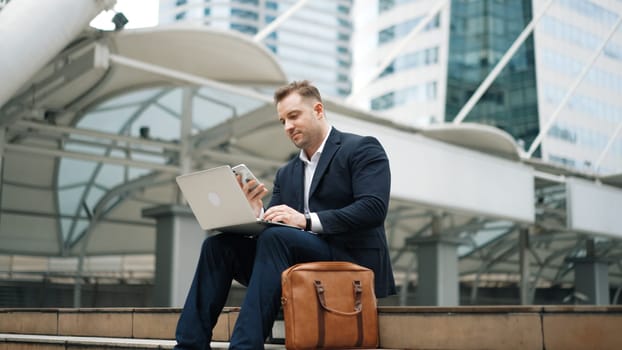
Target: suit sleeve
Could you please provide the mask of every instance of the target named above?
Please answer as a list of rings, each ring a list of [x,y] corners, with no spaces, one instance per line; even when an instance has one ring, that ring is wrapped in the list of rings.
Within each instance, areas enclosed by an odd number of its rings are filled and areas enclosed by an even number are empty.
[[[383,225],[387,214],[390,194],[390,170],[388,158],[380,143],[374,137],[364,137],[352,147],[349,163],[351,177],[347,182],[351,183],[352,195],[351,203],[341,208],[319,211],[318,214],[325,233],[332,234],[354,233]]]

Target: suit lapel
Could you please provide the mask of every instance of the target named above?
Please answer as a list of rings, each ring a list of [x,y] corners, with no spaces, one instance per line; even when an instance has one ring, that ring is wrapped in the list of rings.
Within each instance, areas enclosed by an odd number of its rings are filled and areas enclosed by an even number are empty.
[[[303,212],[304,208],[304,164],[302,160],[298,159],[294,162],[293,172],[293,176],[292,181],[296,184],[293,187],[295,191],[295,199],[298,204],[297,211]]]
[[[341,143],[341,133],[334,128],[332,129],[321,154],[319,162],[314,174],[311,185],[309,194],[309,198],[311,198],[317,187],[320,181],[327,169],[332,159],[336,152],[339,148]]]

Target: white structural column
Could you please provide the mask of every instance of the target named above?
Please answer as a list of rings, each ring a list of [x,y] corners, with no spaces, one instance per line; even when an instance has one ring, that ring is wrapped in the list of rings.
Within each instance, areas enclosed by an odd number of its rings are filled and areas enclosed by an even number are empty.
[[[6,128],[0,128],[0,174],[2,174],[3,167],[4,163],[5,140],[5,138]],[[0,188],[0,199],[1,197],[1,186]],[[1,177],[0,180],[2,180]]]
[[[4,105],[19,89],[26,82],[30,79],[66,46],[70,41],[75,39],[88,25],[91,20],[103,10],[112,8],[117,0],[59,0],[51,1],[29,0],[16,0],[11,2],[0,11],[0,76],[2,80],[0,87],[0,106]],[[10,121],[5,115],[0,120],[0,125],[5,125]]]
[[[190,288],[199,257],[202,244],[207,234],[199,226],[189,207],[178,205],[163,205],[158,207],[143,209],[143,217],[153,218],[156,222],[156,255],[153,305],[161,307],[179,307],[183,306],[184,301]]]
[[[530,262],[528,248],[529,250],[529,230],[526,228],[521,228],[519,231],[519,259],[521,280],[520,281],[520,295],[521,305],[526,305],[531,303],[529,298],[530,294]]]
[[[418,284],[415,299],[416,305],[427,306],[459,306],[459,280],[458,257],[457,250],[462,241],[450,238],[445,238],[439,235],[414,240],[413,243],[417,246],[416,250],[418,274]]]
[[[608,270],[609,261],[596,256],[595,243],[594,239],[591,238],[586,240],[586,257],[567,259],[574,264],[574,275],[575,287],[574,302],[582,304],[610,305]]]
[[[191,171],[191,160],[190,155],[191,149],[189,149],[190,145],[190,140],[192,129],[192,124],[193,116],[192,112],[193,96],[193,89],[190,87],[183,87],[182,92],[181,121],[180,126],[180,140],[181,148],[179,156],[180,172],[182,174],[187,173]]]

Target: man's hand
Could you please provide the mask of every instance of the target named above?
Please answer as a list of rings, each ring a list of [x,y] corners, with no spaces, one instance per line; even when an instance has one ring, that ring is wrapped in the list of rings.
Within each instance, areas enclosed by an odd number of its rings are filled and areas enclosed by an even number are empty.
[[[256,216],[259,217],[263,208],[262,198],[269,192],[263,183],[257,183],[254,179],[246,183],[242,183],[241,177],[240,175],[236,175],[237,180],[241,188],[252,208]]]
[[[264,214],[264,220],[283,223],[294,226],[299,227],[303,229],[306,227],[306,220],[304,214],[297,211],[285,205],[277,205],[266,210]]]

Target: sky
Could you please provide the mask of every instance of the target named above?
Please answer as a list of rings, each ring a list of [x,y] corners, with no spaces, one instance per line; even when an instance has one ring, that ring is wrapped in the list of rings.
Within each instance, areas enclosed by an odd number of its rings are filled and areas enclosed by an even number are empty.
[[[157,25],[159,1],[157,0],[118,0],[113,11],[104,11],[94,19],[91,21],[90,25],[99,29],[110,30],[114,30],[114,24],[110,21],[116,12],[122,12],[129,21],[125,28],[135,28],[148,27]]]

